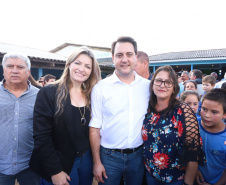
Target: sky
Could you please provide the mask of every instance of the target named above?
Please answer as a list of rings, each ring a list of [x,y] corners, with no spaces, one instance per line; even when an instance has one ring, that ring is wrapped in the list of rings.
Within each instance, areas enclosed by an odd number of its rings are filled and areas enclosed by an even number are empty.
[[[226,48],[226,0],[1,0],[0,5],[0,43],[6,43],[49,51],[65,43],[70,43],[104,47],[110,47],[112,42],[116,40],[120,36],[131,36],[138,42],[138,50],[143,51],[150,55],[172,52]]]

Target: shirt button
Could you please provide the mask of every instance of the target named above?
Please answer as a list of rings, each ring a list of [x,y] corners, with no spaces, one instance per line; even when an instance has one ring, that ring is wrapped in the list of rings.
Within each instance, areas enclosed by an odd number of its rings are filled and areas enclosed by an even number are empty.
[[[16,137],[13,139],[16,140]]]
[[[14,126],[17,127],[17,125]]]
[[[16,150],[14,150],[14,153],[16,153]]]
[[[17,115],[17,112],[14,114]]]

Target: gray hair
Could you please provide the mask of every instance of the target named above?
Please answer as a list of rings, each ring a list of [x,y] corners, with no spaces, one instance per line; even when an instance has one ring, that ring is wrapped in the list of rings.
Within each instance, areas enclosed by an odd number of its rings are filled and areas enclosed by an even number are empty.
[[[5,54],[2,60],[2,64],[3,68],[5,67],[5,63],[7,59],[12,58],[18,58],[22,60],[26,63],[28,70],[30,70],[31,64],[29,58],[25,55],[21,53],[17,52],[9,52]]]
[[[183,73],[189,77],[189,72],[187,71],[183,71],[181,74]]]

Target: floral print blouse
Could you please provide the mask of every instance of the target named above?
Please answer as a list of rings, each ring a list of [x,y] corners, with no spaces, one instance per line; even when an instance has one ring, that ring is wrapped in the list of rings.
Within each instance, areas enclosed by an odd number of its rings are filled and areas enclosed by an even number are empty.
[[[185,169],[188,162],[193,161],[198,161],[201,165],[204,161],[204,153],[202,152],[200,138],[199,130],[199,126],[195,115],[188,105],[184,103],[181,103],[173,107],[171,111],[167,113],[161,112],[156,112],[153,108],[149,106],[148,113],[146,114],[142,129],[142,135],[144,143],[144,161],[146,169],[150,174],[158,180],[162,182],[170,183],[171,181],[183,179],[185,174]]]

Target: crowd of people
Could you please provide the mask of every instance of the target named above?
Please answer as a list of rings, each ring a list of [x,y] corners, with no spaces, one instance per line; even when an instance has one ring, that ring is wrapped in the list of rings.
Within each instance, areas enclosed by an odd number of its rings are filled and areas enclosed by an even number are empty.
[[[20,185],[91,185],[94,179],[101,185],[117,185],[121,184],[130,185],[196,185],[226,185],[226,89],[226,73],[222,81],[217,81],[217,74],[203,75],[201,70],[183,71],[179,77],[171,66],[163,66],[158,68],[153,75],[149,71],[149,56],[144,52],[138,51],[136,41],[130,37],[119,37],[112,45],[111,49],[113,62],[115,67],[114,73],[102,80],[101,73],[98,63],[90,49],[86,47],[80,47],[67,59],[62,76],[58,79],[50,74],[40,77],[37,82],[30,73],[31,64],[28,57],[20,53],[8,53],[4,55],[2,62],[4,78],[0,84],[0,185],[14,185],[16,178]]]

